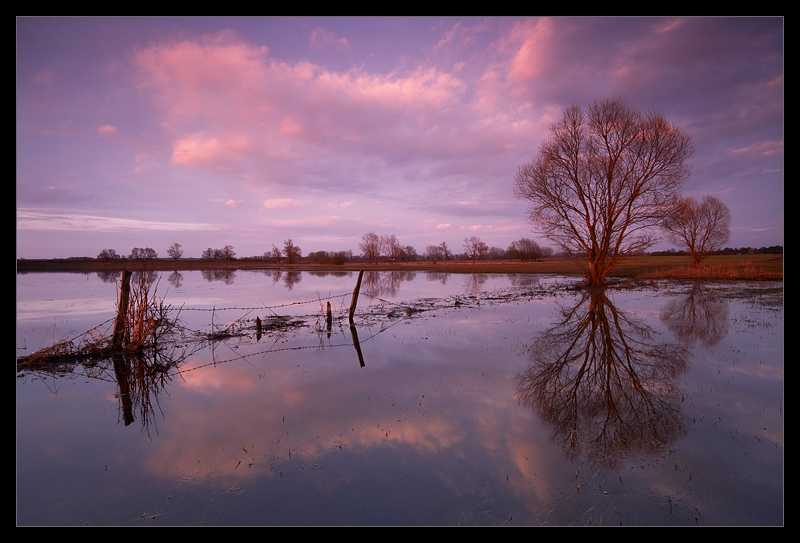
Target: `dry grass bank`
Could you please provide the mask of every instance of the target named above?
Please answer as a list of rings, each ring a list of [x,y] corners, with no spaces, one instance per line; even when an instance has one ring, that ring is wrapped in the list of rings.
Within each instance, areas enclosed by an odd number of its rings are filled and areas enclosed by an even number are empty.
[[[709,256],[697,269],[692,266],[690,257],[637,257],[622,265],[618,271],[621,276],[629,276],[641,279],[678,279],[723,280],[776,281],[783,281],[783,255],[732,255],[728,256]]]

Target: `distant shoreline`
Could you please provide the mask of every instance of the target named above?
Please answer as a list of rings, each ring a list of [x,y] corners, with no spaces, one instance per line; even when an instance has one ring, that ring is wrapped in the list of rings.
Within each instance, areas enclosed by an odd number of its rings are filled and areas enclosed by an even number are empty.
[[[304,262],[288,264],[254,259],[144,259],[140,260],[122,259],[96,259],[87,257],[63,259],[18,259],[16,263],[16,273],[42,273],[65,272],[78,273],[134,271],[267,270],[287,270],[329,272],[368,271],[421,271],[449,273],[555,274],[582,277],[579,263],[568,259],[549,258],[538,261],[498,260],[454,260],[446,261],[382,262],[371,264],[363,262],[349,262],[339,265]],[[618,265],[609,277],[648,279],[768,280],[783,281],[783,255],[764,255],[709,256],[698,269],[691,268],[689,256],[640,256],[628,258]]]

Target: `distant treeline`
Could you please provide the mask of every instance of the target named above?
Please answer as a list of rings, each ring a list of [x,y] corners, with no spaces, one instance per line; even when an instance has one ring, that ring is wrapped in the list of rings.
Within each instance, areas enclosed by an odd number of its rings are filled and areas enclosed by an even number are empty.
[[[202,258],[179,258],[159,259],[151,254],[132,256],[110,256],[101,253],[98,257],[73,257],[50,259],[18,259],[16,263],[24,268],[41,266],[47,263],[59,263],[66,264],[71,262],[76,264],[91,262],[135,261],[142,262],[152,261],[173,262],[194,263],[221,261],[275,262],[280,263],[287,259],[277,259],[268,254],[250,257],[236,257],[228,253],[227,257],[217,255],[211,256],[204,253]],[[350,251],[329,252],[325,251],[317,251],[298,258],[297,262],[341,265],[347,263],[367,262],[363,255],[355,255]],[[783,246],[775,246],[755,248],[751,247],[732,248],[728,247],[711,253],[709,255],[734,255],[783,254]],[[536,260],[561,255],[550,253],[546,255],[537,255],[538,258],[528,258],[513,251],[503,251],[495,249],[482,256],[481,260]],[[671,249],[646,253],[650,256],[684,256],[689,255],[687,251]],[[418,255],[408,252],[403,257],[395,260],[399,262],[427,261],[428,254]],[[444,260],[469,260],[468,256],[464,254],[452,254]]]
[[[708,255],[744,255],[767,254],[783,254],[783,246],[774,246],[757,248],[749,247],[732,248],[728,247],[717,251],[709,252]],[[672,249],[662,251],[658,251],[649,253],[652,256],[680,256],[689,255],[688,251]]]

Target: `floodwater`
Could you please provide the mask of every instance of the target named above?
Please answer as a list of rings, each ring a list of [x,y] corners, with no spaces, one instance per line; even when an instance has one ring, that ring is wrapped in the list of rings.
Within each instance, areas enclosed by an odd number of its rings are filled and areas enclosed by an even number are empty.
[[[16,521],[19,526],[103,525],[142,526],[248,525],[689,526],[763,526],[784,524],[784,343],[782,283],[723,283],[657,282],[596,292],[581,291],[573,277],[366,272],[352,328],[347,317],[357,273],[247,271],[217,274],[198,272],[158,273],[156,291],[184,326],[182,338],[154,360],[108,361],[19,370],[16,381]],[[17,357],[74,337],[113,320],[119,276],[47,273],[17,275]]]

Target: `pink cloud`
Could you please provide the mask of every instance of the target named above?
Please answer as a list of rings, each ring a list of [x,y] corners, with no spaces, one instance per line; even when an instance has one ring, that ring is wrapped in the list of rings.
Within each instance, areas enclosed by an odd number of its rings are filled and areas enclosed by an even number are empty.
[[[510,62],[508,75],[510,80],[519,83],[531,80],[545,73],[551,56],[552,38],[553,34],[552,21],[548,19],[539,19],[534,21],[524,21],[515,25],[509,38],[510,46],[516,49]]]
[[[134,63],[139,71],[139,86],[152,92],[158,105],[168,114],[164,120],[168,126],[190,123],[198,119],[217,120],[222,116],[241,120],[252,118],[253,97],[249,93],[264,86],[267,73],[265,69],[268,48],[250,46],[240,41],[227,31],[194,41],[187,40],[151,46],[136,53]]]
[[[307,203],[307,201],[298,200],[294,199],[282,198],[275,198],[273,199],[268,199],[263,201],[263,207],[267,209],[290,208],[295,207],[299,207]]]
[[[256,142],[267,151],[277,145],[286,145],[280,136],[305,134],[305,143],[333,145],[337,142],[359,142],[368,134],[383,133],[409,121],[424,129],[442,110],[457,104],[466,89],[464,82],[449,74],[430,67],[420,66],[404,73],[373,74],[357,69],[338,73],[306,61],[293,64],[269,60],[266,47],[251,46],[228,34],[192,41],[171,42],[152,46],[137,53],[134,60],[140,74],[140,87],[149,91],[164,114],[161,124],[165,129],[181,133],[190,130],[193,135],[181,137],[174,145],[173,161],[182,164],[212,163],[226,144],[221,133],[237,133],[243,139]],[[199,125],[205,134],[202,138],[197,135]]]
[[[310,43],[315,46],[333,46],[337,49],[347,49],[349,45],[347,38],[340,38],[335,33],[326,31],[323,27],[317,26],[312,31],[310,38]]]
[[[659,21],[654,27],[654,32],[661,34],[665,34],[673,31],[679,28],[683,25],[684,20],[680,18],[671,18],[663,21]]]
[[[222,140],[209,136],[205,132],[201,132],[183,137],[176,141],[173,148],[172,163],[187,166],[194,166],[214,163],[245,155],[250,151],[250,146],[244,137],[236,137],[226,140]]]
[[[97,134],[103,136],[110,136],[118,134],[118,129],[111,125],[103,125],[97,129]]]
[[[292,118],[288,117],[281,121],[279,131],[280,134],[301,134],[304,130],[302,124],[295,121]]]
[[[391,164],[411,167],[412,161],[439,161],[446,169],[460,164],[460,172],[448,171],[449,175],[466,173],[471,167],[462,161],[464,156],[476,161],[484,154],[512,152],[521,145],[527,147],[536,127],[531,126],[529,112],[519,111],[509,98],[506,75],[494,64],[485,69],[498,71],[470,86],[459,72],[450,72],[423,61],[407,68],[386,72],[371,72],[361,67],[338,71],[310,61],[286,62],[270,57],[267,48],[251,45],[228,33],[196,39],[160,43],[139,51],[135,58],[140,89],[147,92],[160,115],[157,122],[164,132],[151,140],[167,142],[171,164],[228,171],[250,171],[247,190],[258,191],[269,185],[296,183],[298,179],[319,180],[318,174],[305,178],[304,171],[345,173],[357,182],[364,182],[365,175],[375,180],[375,169]],[[392,183],[385,175],[372,183]],[[483,65],[475,65],[466,72],[484,69]]]
[[[473,24],[468,24],[462,21],[458,21],[451,26],[449,30],[445,30],[439,40],[433,47],[434,51],[451,47],[462,48],[475,45],[481,33],[485,31],[490,25],[489,19],[483,19]]]
[[[784,146],[783,141],[761,141],[743,148],[733,149],[731,152],[736,155],[744,155],[765,156],[782,155]]]

